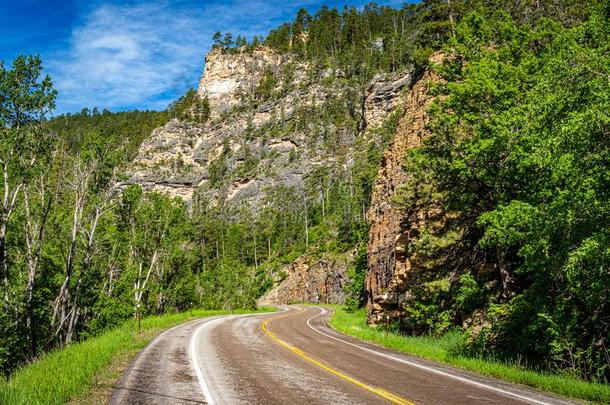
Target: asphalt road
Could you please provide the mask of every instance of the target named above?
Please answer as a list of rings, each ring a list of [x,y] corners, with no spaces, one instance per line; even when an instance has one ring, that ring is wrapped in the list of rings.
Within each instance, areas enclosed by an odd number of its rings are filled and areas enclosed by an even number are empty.
[[[111,400],[111,404],[350,404],[566,404],[571,402],[526,388],[475,375],[471,373],[404,355],[339,334],[326,325],[331,310],[315,307],[291,307],[280,313],[207,318],[180,325],[161,334],[137,356],[115,389]]]

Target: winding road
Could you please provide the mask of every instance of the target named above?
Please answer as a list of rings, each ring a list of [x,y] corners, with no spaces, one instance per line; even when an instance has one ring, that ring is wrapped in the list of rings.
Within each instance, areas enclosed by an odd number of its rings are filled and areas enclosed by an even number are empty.
[[[331,311],[325,308],[292,306],[279,313],[222,316],[196,320],[175,327],[161,334],[139,353],[125,373],[113,393],[110,404],[402,404],[567,404],[571,402],[533,390],[409,356],[360,341],[332,330],[326,325]]]

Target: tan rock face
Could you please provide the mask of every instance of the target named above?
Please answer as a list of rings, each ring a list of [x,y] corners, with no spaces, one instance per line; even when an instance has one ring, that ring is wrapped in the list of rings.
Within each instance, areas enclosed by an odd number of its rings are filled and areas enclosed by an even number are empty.
[[[341,259],[324,257],[319,260],[315,260],[305,254],[281,270],[286,276],[279,284],[259,300],[260,305],[283,305],[302,302],[333,304],[342,304],[345,299],[343,288],[348,279],[346,273],[348,264],[354,258],[350,257]]]
[[[212,117],[218,117],[222,112],[230,110],[241,103],[240,92],[253,91],[260,81],[263,74],[267,68],[276,68],[282,65],[282,57],[271,49],[264,47],[260,47],[251,52],[240,50],[235,53],[225,53],[218,49],[214,50],[207,55],[205,61],[205,69],[199,84],[198,94],[202,96],[207,95],[210,102]]]
[[[390,113],[392,113],[404,100],[399,96],[407,90],[412,81],[412,75],[408,72],[400,75],[377,75],[370,84],[364,106],[364,119],[366,126],[373,127],[380,125]]]
[[[211,119],[204,124],[172,120],[156,130],[143,142],[135,159],[126,171],[126,180],[118,186],[138,184],[148,191],[155,191],[184,199],[188,204],[196,195],[216,204],[234,204],[245,202],[254,208],[265,201],[266,193],[279,186],[302,188],[308,175],[318,167],[343,168],[353,164],[361,150],[376,135],[374,130],[402,103],[412,79],[411,71],[375,77],[355,105],[357,115],[363,119],[359,128],[337,128],[310,115],[310,111],[318,110],[348,92],[353,95],[357,89],[349,88],[342,72],[330,69],[321,72],[310,69],[306,63],[276,53],[268,48],[262,47],[251,52],[224,53],[217,49],[208,54],[198,91],[199,96],[207,96],[211,106]],[[276,287],[263,298],[264,302],[278,304],[294,302],[338,303],[344,302],[343,287],[347,281],[346,270],[353,257],[345,257],[340,260],[327,257],[317,260],[304,256],[284,269],[285,277],[278,278]],[[263,100],[252,98],[266,72],[272,72],[276,83],[272,96]],[[383,274],[392,273],[393,269],[380,274],[382,284],[387,283]],[[219,167],[224,174],[222,179],[218,179]],[[384,241],[390,236],[383,234],[378,237]],[[383,213],[387,212],[387,202],[383,202]]]
[[[425,221],[426,212],[403,213],[397,210],[392,201],[397,190],[409,177],[402,167],[403,159],[409,149],[419,146],[427,135],[426,126],[428,119],[426,111],[434,99],[427,91],[428,83],[440,80],[434,73],[427,72],[413,87],[404,103],[405,113],[400,121],[395,138],[390,148],[386,151],[373,191],[371,205],[368,215],[371,225],[367,250],[368,264],[368,271],[365,283],[367,298],[368,321],[373,324],[395,320],[402,316],[402,306],[408,286],[410,274],[415,270],[416,260],[409,250],[409,244],[418,234],[418,229]]]

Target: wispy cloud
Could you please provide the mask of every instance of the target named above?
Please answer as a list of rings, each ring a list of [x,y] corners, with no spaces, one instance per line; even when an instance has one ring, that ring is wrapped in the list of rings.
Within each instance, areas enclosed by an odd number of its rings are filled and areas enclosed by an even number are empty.
[[[78,111],[83,107],[97,106],[117,110],[136,108],[143,109],[161,109],[189,88],[196,85],[203,66],[203,59],[211,44],[211,37],[215,31],[231,32],[248,36],[263,35],[278,23],[292,17],[299,7],[315,7],[323,2],[315,0],[289,0],[282,3],[260,0],[207,1],[197,2],[182,0],[147,0],[120,4],[114,3],[97,3],[87,9],[73,27],[68,48],[60,54],[56,54],[46,63],[59,91],[58,112]]]
[[[152,3],[128,6],[102,5],[92,10],[72,33],[69,50],[51,63],[51,68],[59,93],[58,106],[65,111],[77,110],[84,106],[98,105],[106,108],[119,109],[137,106],[149,108],[164,108],[177,92],[183,91],[186,86],[193,83],[201,66],[201,56],[209,45],[209,30],[201,27],[198,19],[176,11],[161,3]]]

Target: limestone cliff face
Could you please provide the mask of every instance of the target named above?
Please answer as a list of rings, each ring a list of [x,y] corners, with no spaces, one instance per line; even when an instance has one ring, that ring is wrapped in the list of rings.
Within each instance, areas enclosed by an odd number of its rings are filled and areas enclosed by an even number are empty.
[[[139,183],[146,191],[157,191],[190,201],[197,189],[206,197],[216,201],[256,197],[259,189],[282,182],[294,185],[299,183],[304,171],[300,165],[289,162],[289,156],[302,142],[302,137],[297,134],[289,139],[267,137],[252,137],[251,133],[276,119],[281,113],[285,120],[289,117],[296,102],[294,98],[304,98],[317,90],[311,87],[304,92],[291,92],[283,99],[273,103],[261,103],[253,108],[243,108],[260,82],[262,76],[268,69],[278,75],[289,61],[267,48],[260,48],[252,52],[225,53],[218,50],[212,51],[206,58],[205,70],[199,85],[198,93],[201,97],[207,95],[211,109],[211,119],[204,124],[172,120],[162,127],[158,128],[142,143],[137,157],[127,172],[128,178],[127,183]],[[303,75],[295,72],[305,72],[306,66],[295,66],[292,84],[296,87],[304,81]],[[250,159],[256,159],[258,164],[257,170],[239,170]],[[216,168],[228,174],[227,179],[215,179],[211,170],[215,163]],[[272,168],[282,168],[282,176],[260,175]]]
[[[373,324],[399,319],[402,315],[401,309],[408,293],[410,275],[417,270],[417,260],[409,250],[409,243],[417,237],[419,228],[425,220],[426,213],[417,211],[406,213],[398,211],[393,204],[393,199],[398,187],[407,180],[408,175],[401,166],[407,150],[418,146],[427,135],[426,126],[428,118],[426,112],[434,98],[427,91],[429,83],[440,80],[433,72],[427,72],[412,88],[404,104],[404,115],[400,121],[395,138],[391,146],[385,153],[373,191],[371,205],[368,215],[371,225],[367,250],[368,270],[365,285],[367,299],[368,321]]]
[[[379,125],[386,119],[388,115],[396,110],[396,109],[404,100],[401,96],[401,92],[411,84],[412,78],[412,74],[392,75],[381,75],[379,74],[374,77],[367,90],[367,94],[364,105],[364,124],[369,127],[374,127]]]
[[[201,97],[207,95],[211,106],[212,117],[217,117],[223,113],[241,104],[242,100],[241,93],[254,91],[267,68],[279,68],[283,63],[282,57],[269,48],[261,47],[250,53],[241,52],[233,53],[224,53],[219,50],[214,50],[206,56],[204,72],[199,83],[198,93]]]
[[[190,201],[195,193],[205,199],[225,204],[246,201],[254,206],[264,198],[266,190],[271,190],[281,185],[300,188],[311,171],[321,166],[345,165],[352,161],[356,139],[364,134],[363,129],[379,125],[397,106],[403,89],[411,83],[411,72],[376,77],[369,85],[361,105],[356,105],[356,114],[362,117],[361,130],[352,132],[335,128],[328,124],[308,121],[308,110],[317,107],[322,108],[330,101],[351,90],[339,71],[310,69],[308,64],[277,53],[268,48],[260,47],[252,52],[240,51],[228,53],[214,49],[206,58],[205,69],[197,91],[200,96],[207,96],[211,107],[211,119],[204,124],[172,120],[162,127],[155,130],[141,145],[138,155],[126,172],[127,178],[123,184],[140,184],[146,191],[157,191]],[[266,89],[272,96],[261,97],[261,81],[271,74],[273,89]],[[330,145],[327,138],[329,133],[333,134],[335,145]]]

